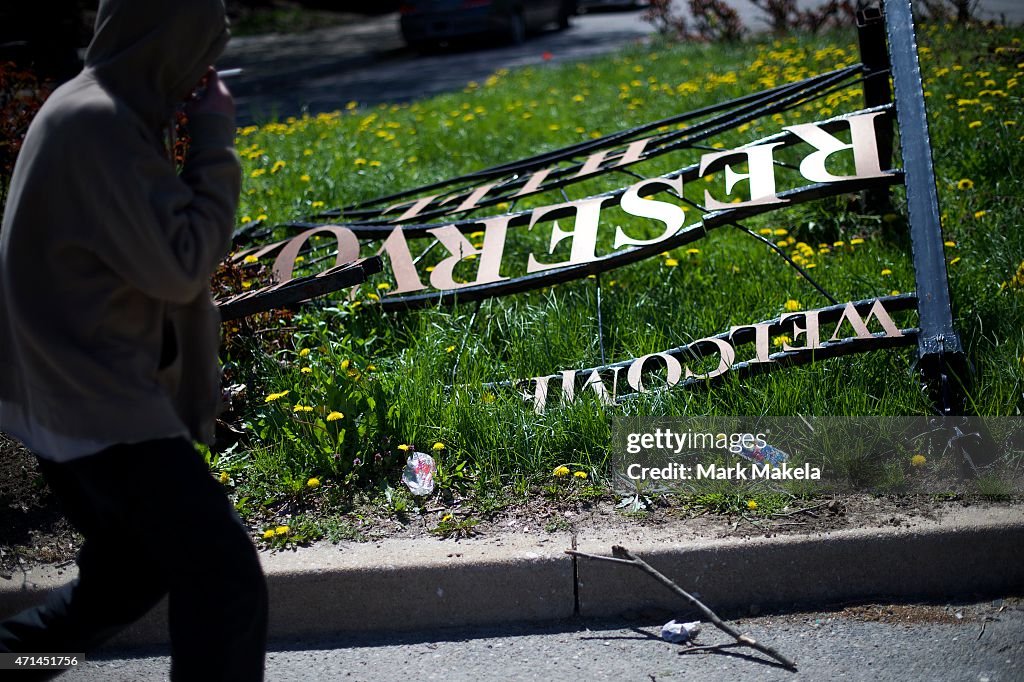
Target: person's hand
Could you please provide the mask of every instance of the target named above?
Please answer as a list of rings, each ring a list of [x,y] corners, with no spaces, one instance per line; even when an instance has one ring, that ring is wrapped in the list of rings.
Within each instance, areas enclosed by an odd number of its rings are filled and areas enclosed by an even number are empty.
[[[192,114],[213,113],[226,115],[234,119],[235,113],[235,105],[232,95],[224,83],[220,80],[215,69],[211,66],[208,71],[199,82],[195,91],[186,104],[186,114]]]

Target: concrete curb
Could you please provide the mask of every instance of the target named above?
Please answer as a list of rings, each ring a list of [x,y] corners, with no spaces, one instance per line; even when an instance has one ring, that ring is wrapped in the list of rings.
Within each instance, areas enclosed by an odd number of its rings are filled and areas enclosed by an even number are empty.
[[[542,536],[512,535],[455,542],[430,539],[322,546],[262,557],[270,588],[272,638],[311,636],[353,631],[409,630],[449,626],[561,619],[574,616],[612,616],[626,613],[683,615],[686,610],[678,598],[635,569],[586,560],[575,561],[562,552],[572,544],[568,533]],[[578,533],[580,550],[608,555],[612,544],[623,544],[725,616],[865,599],[941,599],[1020,592],[1024,586],[1024,514],[1018,506],[959,510],[938,521],[914,521],[916,525],[767,538],[710,540],[692,537],[682,521],[677,527],[642,528],[614,535],[598,529]],[[42,600],[49,590],[69,580],[75,572],[42,568],[0,585],[0,618]],[[167,642],[166,607],[163,603],[115,640],[122,647]]]

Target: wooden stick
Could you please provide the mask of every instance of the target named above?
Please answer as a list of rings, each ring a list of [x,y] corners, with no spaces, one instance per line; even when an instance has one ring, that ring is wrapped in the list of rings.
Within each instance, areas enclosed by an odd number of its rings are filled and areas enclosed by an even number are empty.
[[[711,609],[647,563],[621,546],[613,546],[612,550],[613,556],[609,557],[581,552],[574,550],[566,550],[567,554],[578,557],[608,562],[632,565],[642,570],[674,592],[685,599],[688,603],[696,608],[717,628],[735,639],[737,645],[750,647],[763,653],[774,659],[790,670],[797,670],[795,663],[779,653],[773,648],[759,642],[753,638],[737,631],[718,617]]]

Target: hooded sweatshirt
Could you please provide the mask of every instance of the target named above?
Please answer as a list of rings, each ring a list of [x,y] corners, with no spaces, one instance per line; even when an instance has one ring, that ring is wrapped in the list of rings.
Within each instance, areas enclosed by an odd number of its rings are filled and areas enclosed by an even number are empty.
[[[175,110],[222,51],[229,37],[222,0],[100,0],[94,38],[87,51],[83,72],[51,94],[30,127],[14,170],[0,230],[0,427],[41,455],[58,462],[89,454],[110,445],[186,435],[209,443],[219,394],[217,354],[219,320],[209,294],[209,278],[229,246],[240,186],[240,167],[233,148],[234,122],[227,116],[207,113],[190,117],[190,150],[180,174],[168,154],[165,134]]]

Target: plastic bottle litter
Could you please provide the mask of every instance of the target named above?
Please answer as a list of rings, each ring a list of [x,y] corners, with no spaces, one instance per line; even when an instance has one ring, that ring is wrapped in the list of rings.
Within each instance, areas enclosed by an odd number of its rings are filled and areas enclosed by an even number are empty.
[[[759,464],[768,464],[772,466],[778,466],[788,459],[787,453],[769,444],[766,444],[762,447],[755,446],[747,447],[743,447],[739,454],[746,459]]]
[[[402,480],[414,496],[428,496],[434,491],[434,474],[436,467],[434,460],[430,455],[417,451],[410,455],[403,473]]]
[[[662,626],[661,635],[664,640],[674,643],[683,643],[695,639],[699,634],[701,630],[701,624],[699,621],[684,623],[672,620]]]

